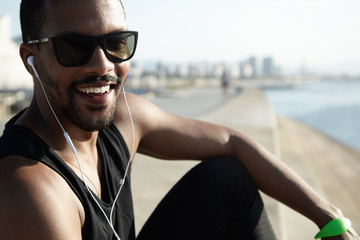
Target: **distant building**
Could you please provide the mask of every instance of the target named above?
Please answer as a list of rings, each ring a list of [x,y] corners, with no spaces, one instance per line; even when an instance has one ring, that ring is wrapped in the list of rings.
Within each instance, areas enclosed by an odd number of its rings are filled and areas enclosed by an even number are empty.
[[[0,46],[1,44],[0,53],[0,89],[5,90],[24,88],[27,89],[32,89],[33,85],[32,77],[26,70],[23,64],[19,55],[19,44],[11,39],[11,24],[10,15],[4,15],[0,17]]]
[[[273,77],[273,59],[271,57],[267,57],[263,59],[262,72],[263,77]]]
[[[247,62],[241,62],[240,65],[240,78],[245,79],[252,78],[253,74],[253,69],[251,65]]]
[[[252,73],[251,78],[255,78],[258,77],[258,66],[256,57],[252,56],[254,57],[250,57],[248,61],[248,62],[252,69]]]
[[[281,67],[276,65],[272,57],[267,57],[263,59],[262,72],[262,76],[266,78],[277,78],[282,76]]]
[[[258,77],[258,70],[257,61],[256,57],[253,56],[247,59],[247,60],[240,63],[240,77],[243,78],[249,79],[249,78],[253,79],[257,77]]]

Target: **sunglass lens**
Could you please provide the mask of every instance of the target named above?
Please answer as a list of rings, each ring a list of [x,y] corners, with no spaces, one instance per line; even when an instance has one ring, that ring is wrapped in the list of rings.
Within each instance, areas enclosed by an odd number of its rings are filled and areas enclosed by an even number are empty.
[[[131,33],[120,33],[122,34],[117,34],[110,36],[106,38],[104,44],[105,44],[105,48],[108,56],[111,61],[118,62],[125,61],[131,58],[134,53],[136,42],[135,35]]]
[[[59,38],[54,38],[53,41],[55,53],[60,64],[66,66],[79,66],[85,64],[90,56],[92,48],[92,44],[91,40],[84,38],[71,36],[67,37],[66,36]]]

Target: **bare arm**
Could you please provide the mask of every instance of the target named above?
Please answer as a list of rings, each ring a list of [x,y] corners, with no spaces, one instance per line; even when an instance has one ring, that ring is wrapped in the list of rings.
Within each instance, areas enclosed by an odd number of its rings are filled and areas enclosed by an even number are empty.
[[[309,218],[321,228],[332,219],[338,217],[342,217],[341,211],[324,199],[282,162],[256,142],[240,133],[232,129],[203,122],[180,117],[164,112],[146,101],[139,99],[136,104],[136,111],[139,117],[134,118],[143,120],[137,123],[140,125],[140,139],[138,151],[152,156],[167,159],[204,159],[217,156],[231,156],[235,157],[241,161],[247,169],[254,180],[263,192],[292,208]],[[352,235],[348,231],[347,235]]]
[[[64,180],[56,173],[44,165],[18,156],[10,156],[4,159],[0,159],[0,227],[1,239],[7,240],[28,239],[40,240],[81,239],[81,220],[78,201]]]

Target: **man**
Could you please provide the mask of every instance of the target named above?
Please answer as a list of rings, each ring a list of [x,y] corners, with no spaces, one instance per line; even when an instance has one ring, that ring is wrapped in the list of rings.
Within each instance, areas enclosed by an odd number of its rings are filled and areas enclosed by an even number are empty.
[[[205,160],[186,175],[165,198],[146,224],[138,239],[274,239],[257,192],[257,186],[264,192],[302,213],[321,228],[333,219],[342,217],[341,211],[323,199],[282,163],[256,143],[234,130],[169,114],[135,95],[121,93],[130,65],[128,61],[135,52],[137,33],[128,30],[122,5],[118,0],[43,0],[23,0],[21,7],[21,18],[24,43],[20,46],[20,54],[25,66],[34,79],[34,96],[30,106],[9,122],[0,141],[0,233],[2,239],[135,239],[133,213],[128,171],[129,161],[138,152],[165,159],[194,159]],[[343,234],[331,239],[360,239],[351,228]],[[127,107],[127,102],[131,109],[131,115]]]

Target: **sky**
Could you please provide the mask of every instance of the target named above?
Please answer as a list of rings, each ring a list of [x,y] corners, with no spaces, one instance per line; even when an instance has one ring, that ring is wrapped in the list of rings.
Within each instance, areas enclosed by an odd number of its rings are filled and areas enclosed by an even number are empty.
[[[311,69],[325,69],[329,71],[340,70],[360,73],[360,18],[358,12],[360,8],[360,0],[254,0],[250,1],[240,0],[153,0],[149,1],[123,0],[126,11],[129,29],[139,31],[139,42],[135,59],[168,62],[194,62],[198,61],[221,62],[231,61],[236,62],[254,55],[260,59],[268,56],[273,57],[276,63],[284,68],[293,69],[304,67]],[[20,28],[18,18],[18,7],[21,0],[1,0],[0,15],[7,13],[12,14],[13,26],[13,35],[20,35]]]

